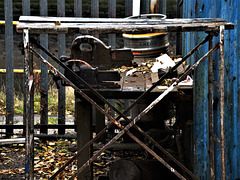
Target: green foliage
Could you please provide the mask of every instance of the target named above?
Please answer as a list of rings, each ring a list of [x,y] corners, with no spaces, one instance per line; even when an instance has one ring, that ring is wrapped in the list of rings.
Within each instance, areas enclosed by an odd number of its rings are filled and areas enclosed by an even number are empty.
[[[58,124],[58,118],[56,117],[49,117],[48,119],[48,123],[51,124]]]
[[[48,109],[49,115],[57,114],[58,112],[58,90],[54,88],[52,88],[49,90],[48,97]],[[75,109],[75,103],[74,98],[75,100],[74,92],[73,90],[69,90],[70,88],[71,87],[67,87],[66,90],[66,114],[73,114]],[[14,95],[14,113],[18,115],[23,115],[23,95],[20,93]],[[0,92],[0,114],[5,114],[6,104],[6,94],[4,88],[2,88],[2,89]],[[41,100],[41,96],[39,92],[35,92],[34,97],[34,113],[39,114],[41,109],[41,106],[40,102]]]

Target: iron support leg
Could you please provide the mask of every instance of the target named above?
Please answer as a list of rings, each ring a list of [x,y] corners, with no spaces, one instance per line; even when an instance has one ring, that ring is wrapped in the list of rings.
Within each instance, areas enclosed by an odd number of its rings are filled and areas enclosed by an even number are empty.
[[[213,180],[215,179],[214,170],[214,146],[213,133],[214,135],[213,126],[213,82],[213,59],[212,54],[211,54],[208,59],[208,107],[209,125],[209,150],[210,168],[210,172],[211,180]],[[213,42],[212,37],[209,41],[209,50],[211,49],[213,45]]]
[[[32,107],[33,89],[33,64],[31,56],[30,58],[29,45],[29,32],[26,28],[23,32],[23,36],[25,56],[25,64],[24,68],[25,76],[25,80],[24,84],[25,90],[25,100],[26,128],[26,137],[25,150],[26,148],[25,157],[25,178],[33,180],[34,178],[34,136],[33,117],[32,113],[33,107]]]
[[[224,34],[225,26],[220,26],[220,40],[219,59],[219,110],[220,116],[219,114],[220,120],[220,149],[221,167],[221,179],[224,180],[226,179],[226,175],[225,160],[225,149],[224,124]]]

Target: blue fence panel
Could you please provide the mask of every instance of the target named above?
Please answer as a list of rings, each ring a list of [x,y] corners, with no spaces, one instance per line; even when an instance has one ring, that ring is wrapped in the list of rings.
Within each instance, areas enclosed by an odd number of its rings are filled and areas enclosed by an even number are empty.
[[[240,92],[239,88],[240,83],[239,79],[240,79],[239,61],[240,57],[239,50],[239,37],[240,33],[237,25],[239,18],[239,9],[240,1],[236,0],[229,1],[223,0],[216,1],[214,0],[198,0],[194,1],[190,0],[185,0],[183,8],[183,17],[188,18],[193,18],[197,17],[202,18],[222,18],[228,21],[235,23],[235,29],[225,31],[225,130],[226,152],[226,169],[227,179],[235,179],[240,178],[240,131],[239,133],[240,125],[240,113],[239,115]],[[194,129],[194,140],[195,158],[194,156],[195,164],[195,173],[202,179],[210,179],[209,172],[208,147],[207,98],[207,61],[197,69],[195,74],[194,99],[195,110],[194,121],[195,122]],[[220,179],[221,175],[220,166],[220,157],[219,148],[215,148],[215,173],[216,179]],[[193,44],[192,44],[194,37],[191,35],[185,35],[186,40],[183,43],[183,52],[186,53]],[[217,105],[214,109],[215,121],[215,135],[219,134],[218,109]],[[215,75],[217,82],[218,70],[218,52],[213,57],[214,61]],[[203,36],[203,34],[199,33],[195,37],[195,43],[199,42]],[[207,49],[207,45],[199,51],[199,55],[203,53]],[[218,94],[216,90],[214,92],[214,99],[217,103]],[[215,37],[214,42],[218,41]],[[195,58],[199,58],[198,54]]]

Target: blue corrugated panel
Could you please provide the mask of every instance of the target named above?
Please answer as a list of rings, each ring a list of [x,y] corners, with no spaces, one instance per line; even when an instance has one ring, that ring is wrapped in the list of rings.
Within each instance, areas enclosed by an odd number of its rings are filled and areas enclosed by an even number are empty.
[[[240,17],[240,12],[238,9],[240,4],[240,0],[184,0],[183,18],[193,18],[197,17],[202,18],[214,18],[218,17],[234,23],[236,28],[233,30],[227,30],[225,33],[225,129],[226,151],[226,167],[227,179],[235,179],[240,178],[240,110],[239,106],[240,100],[240,69],[239,65],[240,59],[239,49],[240,33],[240,29],[237,24]],[[194,145],[195,153],[194,160],[195,164],[194,171],[200,179],[210,179],[209,172],[208,145],[208,133],[207,90],[207,61],[196,70],[194,80],[195,78],[194,93],[195,96],[194,101]],[[205,33],[189,34],[187,36],[185,32],[183,43],[183,54],[188,51],[205,36]],[[216,179],[220,179],[221,175],[220,166],[220,159],[219,148],[215,148],[215,173]],[[219,134],[218,109],[217,105],[214,110],[215,120],[215,134]],[[218,53],[214,53],[215,71],[215,77],[218,77]],[[195,59],[196,60],[207,51],[207,46],[204,46],[190,63]],[[218,94],[216,90],[214,90],[214,99],[216,103],[218,99]]]

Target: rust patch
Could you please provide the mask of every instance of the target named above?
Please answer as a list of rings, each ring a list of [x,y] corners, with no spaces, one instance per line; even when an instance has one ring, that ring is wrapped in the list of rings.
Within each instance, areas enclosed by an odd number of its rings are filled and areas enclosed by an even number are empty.
[[[196,0],[195,5],[195,15],[197,15],[198,5],[198,0]]]

